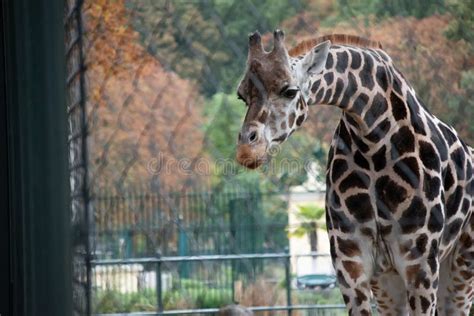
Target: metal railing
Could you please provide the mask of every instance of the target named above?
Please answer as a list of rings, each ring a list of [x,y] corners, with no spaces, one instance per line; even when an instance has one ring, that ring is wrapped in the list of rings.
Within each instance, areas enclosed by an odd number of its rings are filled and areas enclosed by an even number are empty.
[[[284,264],[285,275],[284,280],[286,296],[286,305],[247,307],[254,312],[271,311],[287,311],[287,315],[291,315],[293,310],[333,310],[337,309],[344,310],[345,306],[342,304],[292,304],[292,292],[291,257],[326,257],[330,256],[329,254],[313,253],[292,255],[287,251],[280,253],[258,254],[213,255],[185,256],[175,256],[163,257],[158,254],[156,257],[116,259],[112,259],[92,260],[92,267],[105,266],[132,265],[132,264],[155,265],[156,277],[156,311],[152,312],[111,313],[105,314],[94,314],[103,316],[134,315],[174,315],[197,314],[213,314],[218,312],[220,308],[204,308],[188,309],[164,310],[162,285],[163,267],[164,264],[172,264],[188,262],[234,261],[272,259],[275,260],[283,260]]]
[[[260,191],[259,183],[244,188],[237,186],[229,186],[224,190],[218,191],[212,187],[177,192],[164,189],[157,190],[129,189],[121,193],[99,192],[94,196],[93,207],[95,216],[90,230],[93,249],[96,258],[125,258],[154,256],[156,251],[160,251],[162,256],[185,256],[201,254],[264,253],[283,251],[288,242],[285,238],[285,229],[288,225],[286,200],[281,192]],[[139,247],[133,244],[133,240],[139,238],[144,240]],[[265,211],[272,206],[272,214]]]
[[[313,310],[320,311],[337,310],[346,311],[346,308],[344,304],[316,304],[312,305],[302,305],[280,306],[247,307],[247,309],[253,312],[278,311],[287,311],[290,316],[292,311],[301,310]],[[219,312],[219,308],[209,308],[205,309],[196,309],[180,310],[157,312],[144,312],[122,313],[96,314],[92,314],[98,316],[124,316],[128,315],[133,316],[145,316],[168,315],[172,315],[215,314]]]

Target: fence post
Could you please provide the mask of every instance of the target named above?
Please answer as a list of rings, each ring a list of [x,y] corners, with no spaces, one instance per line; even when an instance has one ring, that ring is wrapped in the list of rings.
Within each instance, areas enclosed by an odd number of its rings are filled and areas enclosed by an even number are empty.
[[[240,297],[238,301],[236,298],[235,287],[235,273],[234,264],[234,260],[230,260],[231,268],[231,291],[232,299],[233,303],[238,303],[236,302],[240,301]]]
[[[287,306],[289,307],[288,311],[288,315],[292,315],[292,311],[291,307],[292,305],[291,292],[291,257],[289,253],[289,248],[285,246],[285,252],[287,255],[285,258],[285,270],[286,286]]]
[[[178,218],[178,255],[181,256],[187,256],[188,254],[188,237],[186,231],[183,227],[183,215],[179,213]],[[189,277],[189,267],[188,262],[184,261],[178,263],[178,268],[180,279]]]
[[[157,256],[156,275],[156,282],[157,302],[157,310],[158,314],[162,313],[163,311],[162,291],[162,287],[161,266],[162,265],[161,256],[160,252],[157,252]]]

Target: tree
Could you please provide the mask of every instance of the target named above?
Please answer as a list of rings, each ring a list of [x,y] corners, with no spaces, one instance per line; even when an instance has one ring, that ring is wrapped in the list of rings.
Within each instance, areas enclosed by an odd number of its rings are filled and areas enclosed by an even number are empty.
[[[201,121],[201,99],[196,85],[169,70],[141,46],[138,34],[130,27],[129,14],[124,5],[124,0],[86,1],[84,7],[86,64],[87,68],[86,74],[88,99],[88,140],[89,144],[91,181],[93,186],[119,188],[134,186],[149,187],[153,184],[166,184],[172,186],[180,186],[189,182],[193,175],[183,172],[160,169],[162,165],[175,163],[184,157],[189,158],[197,157],[201,149],[202,137],[199,128]]]
[[[471,124],[474,117],[474,59],[474,35],[472,31],[474,28],[474,1],[467,1],[453,0],[448,3],[448,10],[452,18],[446,29],[446,36],[460,46],[467,45],[468,53],[466,54],[461,66],[463,71],[460,73],[459,84],[459,89],[456,94],[450,94],[446,95],[446,103],[451,111],[449,111],[449,119],[457,126],[461,126],[463,134],[474,135],[474,126]],[[471,144],[473,139],[470,138]]]
[[[376,14],[380,16],[413,16],[419,19],[430,16],[437,13],[442,13],[445,11],[445,7],[444,0],[433,0],[429,1],[423,0],[392,0],[386,1],[378,0],[376,6]]]
[[[474,61],[474,55],[470,49],[467,40],[458,40],[454,42],[452,38],[447,38],[445,34],[454,19],[447,15],[435,15],[420,19],[409,17],[397,17],[385,18],[380,20],[357,16],[341,21],[328,27],[325,22],[305,21],[318,31],[315,35],[301,33],[293,41],[298,43],[298,38],[334,33],[352,34],[367,37],[381,42],[385,50],[393,60],[396,67],[401,71],[430,111],[445,122],[454,126],[464,140],[470,144],[474,144],[474,136],[468,123],[474,120],[474,114],[469,109],[469,98],[472,99],[472,94],[461,86],[462,72],[472,68]],[[330,140],[339,117],[339,112],[328,107],[321,106],[315,116],[310,109],[310,122],[306,122],[304,128],[323,142],[327,144]],[[295,34],[292,29],[288,29],[287,34]],[[463,13],[458,19],[463,19],[467,13]],[[294,23],[284,24],[292,26]],[[470,80],[468,75],[465,80]],[[299,18],[295,17],[291,21]]]
[[[206,146],[208,151],[215,159],[228,158],[234,158],[238,132],[240,131],[242,120],[246,112],[246,108],[242,101],[238,100],[235,94],[217,93],[209,99],[204,108],[203,115],[206,120],[202,127],[203,131],[206,135]]]
[[[303,206],[299,206],[298,211],[296,218],[301,221],[299,225],[294,231],[290,231],[291,236],[299,237],[308,236],[311,252],[318,252],[318,235],[317,230],[323,227],[325,222],[323,218],[325,214],[325,210],[323,207],[319,207],[315,205],[305,205]]]
[[[450,109],[448,117],[449,121],[459,129],[466,138],[470,141],[469,145],[473,146],[472,139],[472,135],[474,135],[474,126],[471,121],[474,117],[474,68],[466,71],[461,72],[461,78],[459,84],[460,89],[458,93],[453,95],[446,95],[446,104],[449,110]]]
[[[127,4],[135,13],[131,17],[132,25],[139,33],[143,45],[165,65],[185,78],[192,79],[199,83],[202,93],[209,96],[219,91],[230,92],[234,87],[242,72],[247,56],[247,34],[256,29],[263,33],[273,30],[285,19],[304,7],[304,2],[299,6],[285,0],[239,1],[224,0],[194,1],[159,1],[127,0]]]
[[[353,0],[337,0],[338,8],[341,16],[346,18],[348,17],[374,15],[381,20],[386,17],[401,16],[412,16],[418,18],[418,19],[430,16],[437,13],[444,13],[446,8],[445,7],[444,0],[433,0],[429,1],[423,0]]]
[[[474,49],[474,1],[454,0],[448,1],[448,12],[451,14],[452,18],[447,28],[446,36],[450,39],[456,41],[462,40],[466,42],[472,52]]]

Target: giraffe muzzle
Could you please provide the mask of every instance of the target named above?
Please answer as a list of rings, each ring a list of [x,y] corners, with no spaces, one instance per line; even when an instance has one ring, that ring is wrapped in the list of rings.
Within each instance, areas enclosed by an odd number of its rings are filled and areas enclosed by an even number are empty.
[[[267,160],[266,147],[264,144],[251,145],[247,144],[241,144],[237,146],[237,151],[236,158],[237,162],[243,166],[250,169],[255,169],[262,165]]]
[[[257,168],[266,161],[266,152],[267,146],[266,141],[258,127],[258,125],[249,124],[244,126],[239,134],[238,139],[238,144],[236,156],[238,163],[250,169],[255,169]]]

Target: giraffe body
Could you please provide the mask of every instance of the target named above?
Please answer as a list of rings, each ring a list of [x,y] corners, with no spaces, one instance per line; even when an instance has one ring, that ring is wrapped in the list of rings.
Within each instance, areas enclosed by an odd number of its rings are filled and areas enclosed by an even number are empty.
[[[340,107],[342,114],[329,151],[327,175],[326,218],[333,262],[342,294],[350,315],[371,315],[370,297],[374,294],[380,315],[437,315],[468,315],[473,295],[474,243],[473,192],[473,150],[460,139],[454,130],[432,115],[418,98],[414,90],[381,48],[358,47],[351,41],[339,44],[331,43],[331,37],[327,37],[302,55],[290,57],[280,44],[269,54],[250,42],[249,66],[238,91],[249,107],[242,132],[257,131],[256,137],[239,138],[239,154],[245,153],[245,157],[259,156],[246,166],[258,167],[266,149],[274,144],[283,142],[306,118],[306,104],[324,104]],[[296,86],[300,92],[296,95],[280,93],[281,87]],[[364,46],[371,46],[371,41],[364,41]]]
[[[472,291],[474,260],[472,242],[473,235],[472,208],[472,150],[457,136],[455,131],[432,115],[417,98],[415,92],[383,51],[342,46],[333,46],[330,51],[335,65],[327,65],[322,77],[327,79],[329,73],[339,80],[349,79],[344,89],[338,89],[334,79],[321,81],[317,90],[311,82],[315,104],[319,102],[318,91],[324,90],[324,102],[342,107],[343,113],[330,149],[327,176],[327,220],[333,260],[345,302],[354,314],[369,314],[370,289],[375,294],[380,313],[404,315],[409,311],[414,315],[434,315],[437,307],[442,315],[467,315],[472,299]],[[350,96],[343,94],[348,92],[355,92]]]

